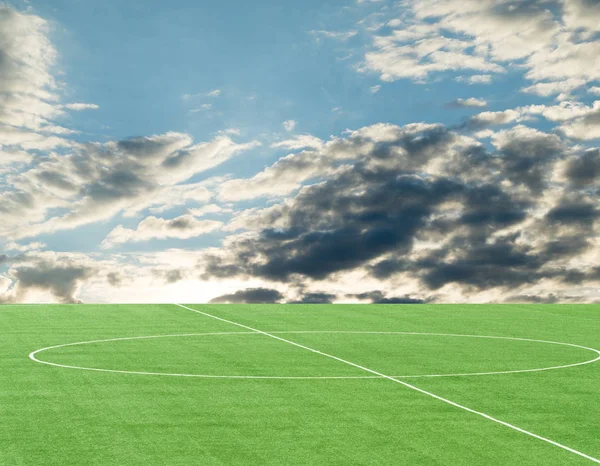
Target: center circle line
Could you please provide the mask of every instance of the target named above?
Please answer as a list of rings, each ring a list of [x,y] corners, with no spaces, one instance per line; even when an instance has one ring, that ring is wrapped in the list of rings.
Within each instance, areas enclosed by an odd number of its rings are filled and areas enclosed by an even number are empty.
[[[226,379],[264,379],[297,380],[342,379],[379,379],[379,376],[274,376],[218,375],[158,372],[132,371],[75,366],[55,363],[39,359],[35,356],[42,352],[54,349],[73,346],[107,342],[178,337],[234,335],[261,335],[261,333],[241,331],[237,332],[219,332],[176,334],[127,337],[86,341],[62,344],[47,347],[36,350],[29,354],[29,359],[35,362],[56,367],[99,372],[140,375]],[[395,335],[436,336],[476,338],[520,341],[567,346],[591,351],[597,354],[596,358],[580,362],[563,365],[529,369],[483,372],[443,374],[396,375],[390,377],[401,379],[408,378],[459,377],[539,372],[562,369],[590,364],[600,361],[600,351],[589,347],[570,343],[515,337],[511,337],[480,335],[421,332],[367,331],[306,330],[297,331],[272,331],[271,334],[372,334]]]

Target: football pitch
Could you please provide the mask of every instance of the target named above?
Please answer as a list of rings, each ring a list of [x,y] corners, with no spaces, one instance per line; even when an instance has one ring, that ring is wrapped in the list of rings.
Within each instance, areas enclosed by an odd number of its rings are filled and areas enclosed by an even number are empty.
[[[600,305],[233,305],[163,304],[159,305],[7,305],[0,307],[0,465],[171,465],[264,464],[547,465],[600,464]]]

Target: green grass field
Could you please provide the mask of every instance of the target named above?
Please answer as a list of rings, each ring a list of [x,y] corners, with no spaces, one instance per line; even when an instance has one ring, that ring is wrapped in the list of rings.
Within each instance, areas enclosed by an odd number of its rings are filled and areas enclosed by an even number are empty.
[[[561,465],[594,464],[600,456],[600,362],[590,362],[599,357],[600,341],[600,305],[386,305],[185,305],[132,305],[14,306],[0,306],[0,465],[21,465],[368,464],[445,465]]]

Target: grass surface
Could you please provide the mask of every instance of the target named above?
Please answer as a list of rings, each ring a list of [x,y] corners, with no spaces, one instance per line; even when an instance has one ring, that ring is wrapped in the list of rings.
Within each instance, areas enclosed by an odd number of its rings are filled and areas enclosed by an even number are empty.
[[[6,306],[0,307],[0,465],[91,465],[290,464],[559,465],[594,464],[586,459],[396,383],[335,360],[248,330],[172,305]],[[469,306],[434,305],[402,306],[231,305],[189,305],[204,312],[264,331],[391,376],[405,376],[522,370],[571,364],[592,359],[598,355],[581,348],[526,341],[445,336],[355,332],[410,332],[512,337],[570,343],[600,349],[600,306],[585,305]],[[400,379],[417,387],[600,459],[600,362],[570,368],[538,372],[460,377],[417,377]],[[33,350],[70,343],[131,337],[184,334],[188,335],[94,343],[55,348],[36,354],[41,361],[106,370],[184,374],[189,376],[141,375],[72,369],[40,364],[27,358]],[[339,379],[284,379],[206,378],[197,376],[352,377]]]

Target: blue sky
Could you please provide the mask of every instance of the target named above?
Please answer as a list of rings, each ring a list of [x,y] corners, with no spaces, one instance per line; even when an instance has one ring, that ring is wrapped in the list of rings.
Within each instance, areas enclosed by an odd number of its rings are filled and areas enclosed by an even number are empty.
[[[599,6],[586,0],[466,1],[455,0],[254,2],[61,1],[43,2],[0,4],[6,62],[0,69],[6,78],[0,112],[3,135],[0,186],[7,226],[1,230],[0,301],[94,301],[151,299],[168,301],[182,291],[192,301],[214,300],[241,290],[276,289],[290,300],[326,290],[339,301],[362,301],[347,289],[357,277],[380,296],[440,301],[528,299],[594,300],[595,272],[588,259],[596,250],[595,213],[575,220],[575,211],[595,210],[596,181],[582,181],[574,192],[577,163],[594,171],[600,127],[600,60]],[[308,214],[303,203],[317,190],[338,185],[331,199],[342,195],[347,170],[362,176],[354,190],[360,199],[401,177],[416,176],[426,184],[448,178],[463,185],[463,200],[432,201],[407,238],[397,237],[403,225],[412,225],[416,218],[395,210],[406,198],[406,192],[383,213],[363,212],[361,218],[373,219],[374,237],[393,230],[390,247],[361,237],[357,245],[348,240],[356,227],[366,236],[370,228],[349,222],[344,203]],[[349,249],[341,253],[324,249],[340,265],[327,274],[308,272],[312,267],[288,264],[277,277],[265,272],[282,253],[310,261],[315,234],[343,234]],[[489,203],[509,203],[524,213],[511,222],[453,223],[474,206],[464,190],[491,190],[501,190]],[[522,260],[507,272],[500,263],[475,261],[481,249],[500,242]],[[545,256],[551,245],[575,242],[573,232],[585,225],[585,247],[573,247],[573,256]],[[514,276],[510,283],[491,276],[485,285],[470,278],[477,268]],[[438,269],[473,268],[436,282],[428,268],[436,256]],[[63,283],[26,275],[41,266],[64,272]],[[390,260],[413,264],[384,277],[372,271]],[[571,206],[571,224],[551,225],[551,213]],[[573,282],[567,270],[580,267],[586,278]],[[525,233],[534,230],[548,239],[545,247]],[[444,219],[447,236],[440,237],[440,219]],[[472,244],[467,250],[454,249],[460,242]],[[434,253],[431,243],[448,247]],[[503,240],[520,231],[520,239]]]
[[[279,130],[281,121],[310,113],[317,106],[319,112],[329,111],[346,94],[335,88],[342,86],[348,91],[359,91],[363,79],[344,73],[348,64],[334,61],[340,53],[316,42],[309,32],[336,18],[345,2],[302,2],[301,6],[276,2],[218,2],[207,7],[195,2],[180,2],[175,6],[162,2],[103,2],[92,8],[88,2],[52,2],[52,8],[39,4],[40,12],[46,12],[65,29],[56,33],[59,44],[64,43],[63,62],[69,79],[80,98],[98,102],[102,110],[96,118],[112,122],[106,132],[111,137],[126,137],[136,134],[159,133],[177,127],[200,137],[227,127],[244,126],[248,131],[261,132]],[[220,88],[224,96],[219,102],[198,96],[182,102],[182,96],[202,94]],[[190,115],[190,111],[207,103],[214,104],[214,111],[206,115]],[[339,129],[332,117],[331,130]],[[333,101],[323,100],[328,93],[332,96]]]
[[[269,1],[245,2],[233,1],[204,5],[190,1],[178,2],[176,6],[162,2],[126,2],[108,1],[100,3],[73,1],[31,3],[40,14],[53,20],[55,27],[52,35],[60,49],[60,61],[73,99],[98,103],[100,110],[74,124],[94,136],[114,139],[179,130],[200,139],[226,128],[239,128],[248,135],[280,133],[282,121],[293,119],[299,122],[298,129],[324,138],[350,127],[358,127],[381,121],[403,124],[418,121],[451,123],[474,112],[449,111],[443,107],[444,101],[473,95],[472,86],[446,79],[440,82],[421,84],[405,80],[384,85],[378,95],[373,95],[369,88],[382,84],[376,74],[353,72],[368,44],[368,39],[355,23],[374,9],[368,5],[355,5],[345,0],[327,2],[309,1],[298,4]],[[506,89],[517,86],[522,73],[511,73],[493,88],[474,91],[488,95],[492,106],[501,109],[512,103]],[[322,37],[313,32],[324,30],[336,32],[358,31],[357,35],[347,40]],[[222,91],[219,99],[203,96],[216,88]],[[206,104],[212,105],[212,111],[193,112]],[[541,100],[520,97],[520,102]]]

